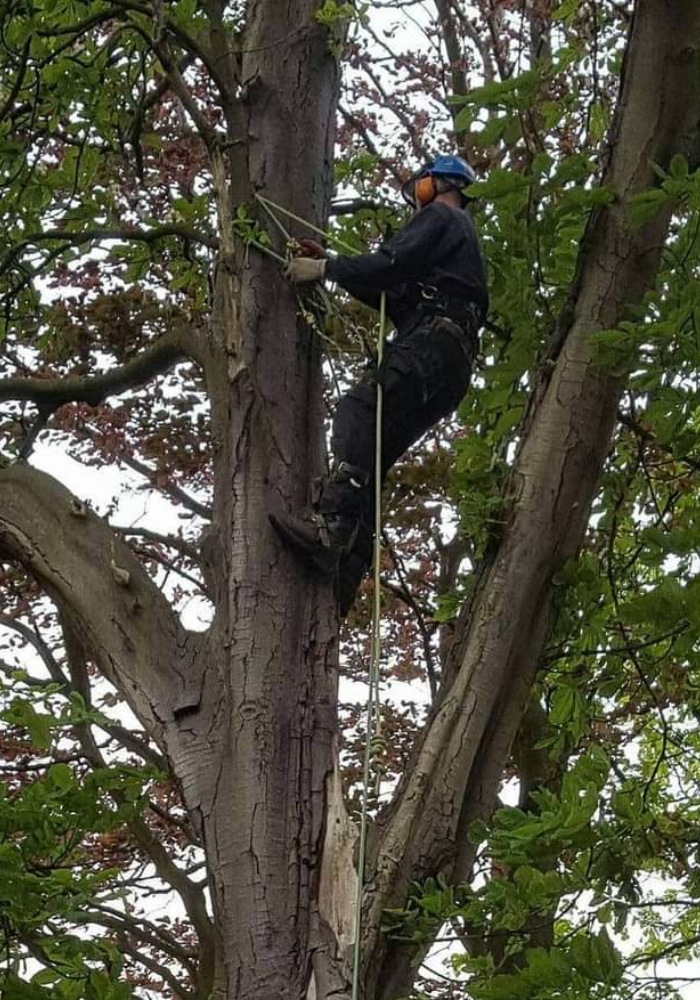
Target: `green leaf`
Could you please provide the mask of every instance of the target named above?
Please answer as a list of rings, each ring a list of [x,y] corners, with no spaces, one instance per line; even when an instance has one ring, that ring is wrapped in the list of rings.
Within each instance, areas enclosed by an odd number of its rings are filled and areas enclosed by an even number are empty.
[[[532,178],[515,172],[498,168],[492,171],[486,181],[477,182],[470,186],[470,195],[476,198],[482,198],[490,200],[495,200],[527,189],[532,183]]]
[[[557,688],[552,699],[549,715],[550,722],[554,725],[561,725],[567,723],[572,718],[576,701],[576,694],[573,688],[567,687]]]
[[[461,603],[461,597],[455,592],[448,592],[450,593],[438,594],[436,601],[436,609],[433,614],[433,620],[437,622],[445,622],[453,620],[457,616]]]
[[[60,762],[52,764],[47,773],[46,782],[51,789],[60,792],[64,792],[73,787],[76,782],[70,768],[67,764]]]
[[[593,938],[594,948],[602,982],[615,987],[621,982],[623,973],[623,964],[619,953],[609,936],[607,929],[603,927],[599,932],[597,936]]]
[[[652,188],[633,196],[628,203],[628,214],[632,227],[639,228],[652,220],[669,201],[669,196],[663,188]]]
[[[687,160],[682,154],[675,154],[673,157],[669,166],[669,174],[672,179],[684,181],[687,180],[689,175],[689,165]]]
[[[580,0],[564,0],[564,2],[554,9],[550,16],[551,20],[556,21],[572,21],[578,10]]]
[[[25,699],[15,698],[11,703],[9,708],[0,713],[0,717],[27,731],[34,746],[39,749],[45,749],[49,747],[51,740],[51,731],[52,717],[38,713],[32,704]]]

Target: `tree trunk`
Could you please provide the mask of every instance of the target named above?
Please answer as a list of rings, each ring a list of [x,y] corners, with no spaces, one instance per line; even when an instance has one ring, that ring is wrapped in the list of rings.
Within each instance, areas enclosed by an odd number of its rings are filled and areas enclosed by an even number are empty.
[[[616,202],[593,213],[581,250],[577,276],[555,345],[524,422],[520,450],[509,482],[502,534],[482,573],[470,606],[459,622],[449,676],[453,679],[425,732],[415,763],[381,825],[364,901],[364,997],[391,1000],[411,990],[416,950],[381,938],[382,909],[403,905],[411,883],[439,872],[456,881],[468,879],[475,852],[466,835],[473,820],[489,816],[549,627],[551,579],[580,545],[611,438],[623,381],[596,364],[589,335],[615,326],[653,285],[671,212],[667,208],[641,229],[632,228],[628,214],[629,199],[654,184],[653,164],[667,166],[676,152],[697,161],[700,114],[700,8],[694,5],[670,6],[662,0],[639,0],[626,55],[610,163],[604,179],[617,193]]]
[[[322,387],[319,343],[298,315],[296,297],[277,264],[253,250],[247,253],[224,230],[214,292],[214,335],[207,375],[211,399],[215,473],[213,526],[208,548],[218,608],[201,665],[201,690],[178,713],[179,736],[172,753],[188,807],[199,822],[206,850],[216,926],[215,997],[220,1000],[304,997],[310,984],[312,954],[322,943],[317,903],[324,827],[325,787],[333,769],[336,730],[337,624],[330,586],[304,571],[296,557],[281,546],[268,521],[270,511],[305,508],[310,481],[324,471]],[[230,228],[234,205],[242,204],[269,229],[252,196],[258,191],[319,226],[326,220],[332,189],[332,161],[338,70],[325,30],[314,24],[314,4],[304,0],[291,6],[262,4],[249,10],[242,65],[245,95],[238,121],[248,146],[232,146],[216,177],[220,216]]]

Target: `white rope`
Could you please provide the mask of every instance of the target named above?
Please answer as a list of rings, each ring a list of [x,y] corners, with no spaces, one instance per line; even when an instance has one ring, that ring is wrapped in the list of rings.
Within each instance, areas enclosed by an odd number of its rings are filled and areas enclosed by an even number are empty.
[[[368,700],[367,704],[359,849],[355,911],[355,935],[353,957],[352,1000],[360,1000],[362,906],[365,870],[367,833],[369,821],[368,812],[374,737],[379,717],[379,693],[381,642],[381,594],[380,589],[382,460],[383,392],[381,383],[378,377],[377,384],[375,429],[375,470],[374,474],[375,506],[373,570],[373,608]],[[386,320],[386,295],[382,292],[380,307],[380,320],[377,353],[377,367],[382,366]]]

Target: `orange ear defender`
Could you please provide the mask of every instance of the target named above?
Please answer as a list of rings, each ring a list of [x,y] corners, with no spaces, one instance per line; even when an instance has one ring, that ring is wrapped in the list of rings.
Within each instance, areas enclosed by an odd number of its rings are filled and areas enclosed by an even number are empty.
[[[429,204],[437,195],[437,188],[434,179],[431,175],[427,175],[416,180],[414,185],[413,194],[416,203],[422,206]]]

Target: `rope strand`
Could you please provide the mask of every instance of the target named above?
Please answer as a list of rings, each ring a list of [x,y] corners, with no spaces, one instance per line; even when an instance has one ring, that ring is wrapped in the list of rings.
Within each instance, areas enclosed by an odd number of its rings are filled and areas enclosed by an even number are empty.
[[[325,231],[297,215],[257,193],[256,192],[255,197],[263,206],[268,206],[273,209],[326,239],[330,243],[352,256],[356,255],[358,251],[341,240],[329,232]]]
[[[362,802],[355,911],[355,935],[353,957],[352,1000],[360,1000],[361,948],[361,922],[366,853],[366,845],[369,820],[369,796],[373,750],[373,737],[378,720],[381,643],[381,602],[380,579],[381,541],[382,438],[383,408],[383,392],[381,382],[377,380],[375,431],[375,467],[374,474],[375,508],[373,570],[373,604],[371,650],[363,775]],[[380,305],[380,322],[377,351],[377,366],[382,364],[386,321],[386,296],[382,291]]]

